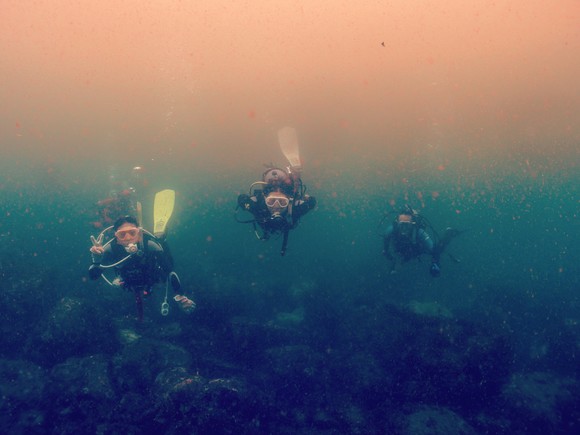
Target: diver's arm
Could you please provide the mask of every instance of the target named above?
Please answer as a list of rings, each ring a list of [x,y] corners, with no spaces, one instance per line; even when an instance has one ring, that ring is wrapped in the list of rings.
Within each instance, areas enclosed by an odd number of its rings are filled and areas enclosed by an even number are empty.
[[[264,195],[259,191],[257,191],[256,194],[251,196],[243,194],[238,197],[238,203],[240,207],[252,214],[256,221],[261,227],[270,217],[270,213],[267,207],[265,202]]]
[[[257,204],[257,200],[255,196],[250,196],[247,194],[239,194],[237,202],[238,202],[238,206],[243,209],[252,213],[254,213]]]
[[[103,247],[99,247],[102,249],[95,249],[95,245],[91,249],[92,263],[88,270],[89,276],[91,280],[96,280],[101,276],[103,271],[100,265],[101,265],[104,261],[106,265],[110,261],[112,254],[111,246],[109,245]]]
[[[316,206],[317,202],[315,197],[307,195],[305,195],[305,199],[304,200],[309,210],[314,209]]]
[[[293,206],[292,214],[295,219],[297,219],[304,215],[309,211],[315,208],[317,203],[315,197],[306,195],[303,199],[296,201]]]

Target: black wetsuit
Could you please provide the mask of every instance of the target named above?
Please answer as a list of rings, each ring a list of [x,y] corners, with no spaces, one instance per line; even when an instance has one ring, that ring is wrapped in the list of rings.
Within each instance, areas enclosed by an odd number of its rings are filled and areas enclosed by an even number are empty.
[[[392,261],[392,270],[395,270],[395,260],[393,253],[399,256],[404,263],[426,254],[432,256],[432,261],[430,269],[430,274],[435,277],[440,276],[440,255],[442,250],[439,244],[435,243],[425,228],[417,223],[413,223],[414,227],[406,234],[401,231],[399,227],[401,224],[394,222],[387,229],[383,237],[383,253],[388,259]]]
[[[285,254],[287,239],[289,231],[297,226],[300,218],[316,206],[316,200],[313,196],[306,195],[302,198],[290,200],[290,204],[287,211],[284,215],[276,216],[272,216],[265,202],[265,198],[264,193],[259,190],[253,195],[242,194],[238,196],[238,206],[244,210],[248,211],[254,216],[255,222],[259,225],[263,232],[262,239],[268,239],[271,234],[282,233],[284,236],[284,240],[281,255]]]
[[[383,239],[384,247],[384,252],[387,253],[391,251],[391,244],[393,249],[405,262],[418,257],[424,254],[434,255],[434,242],[427,232],[422,228],[414,229],[412,233],[406,236],[397,231],[397,224],[392,224],[387,229]]]
[[[106,247],[99,263],[93,263],[89,270],[90,279],[98,279],[104,270],[100,267],[100,263],[106,266],[121,262],[115,269],[117,276],[121,279],[123,287],[132,290],[149,292],[154,284],[165,279],[172,270],[173,266],[171,257],[168,252],[157,239],[145,236],[144,241],[137,244],[138,250],[135,254],[129,254],[122,245],[118,244],[115,240]],[[130,255],[126,260],[120,261]]]

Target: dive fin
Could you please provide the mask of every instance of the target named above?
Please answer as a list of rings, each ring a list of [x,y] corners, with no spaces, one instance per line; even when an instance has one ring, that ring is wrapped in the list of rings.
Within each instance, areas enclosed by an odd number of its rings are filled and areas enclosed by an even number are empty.
[[[175,191],[173,190],[167,189],[156,193],[154,201],[154,227],[153,232],[156,237],[164,237],[166,230],[166,226],[172,215],[175,201]]]
[[[278,131],[278,138],[281,150],[284,155],[288,161],[292,169],[296,170],[298,172],[302,171],[302,166],[299,153],[299,145],[296,130],[291,127],[284,127]]]

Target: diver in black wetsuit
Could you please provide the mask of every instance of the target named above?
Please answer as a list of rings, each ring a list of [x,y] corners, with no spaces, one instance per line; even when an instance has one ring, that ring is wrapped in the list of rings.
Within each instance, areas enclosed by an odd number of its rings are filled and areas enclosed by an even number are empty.
[[[301,179],[298,174],[278,168],[272,167],[263,174],[262,181],[253,183],[250,189],[250,194],[242,194],[238,196],[238,206],[236,210],[240,208],[251,213],[255,219],[248,221],[239,221],[237,222],[258,224],[262,231],[262,235],[256,234],[259,239],[266,240],[273,234],[283,234],[283,242],[280,255],[285,255],[289,231],[297,226],[300,218],[316,206],[316,199],[306,194]],[[263,189],[253,189],[257,185],[261,185]]]
[[[432,260],[429,272],[434,277],[439,277],[441,272],[440,261],[441,254],[449,242],[461,232],[450,228],[446,229],[443,237],[439,238],[433,228],[424,217],[407,205],[398,214],[394,220],[387,228],[383,236],[383,253],[391,263],[391,271],[394,271],[397,261],[397,257],[404,263],[426,254],[431,256]],[[453,257],[454,261],[458,261]]]
[[[186,311],[194,307],[193,301],[180,294],[181,285],[178,276],[173,270],[173,261],[165,241],[150,234],[139,227],[137,219],[129,215],[118,219],[112,227],[116,238],[103,246],[102,244],[104,231],[97,239],[91,237],[93,245],[90,249],[93,261],[89,269],[89,275],[92,280],[98,279],[106,268],[114,268],[118,277],[113,281],[113,285],[117,285],[134,292],[138,308],[138,316],[141,321],[143,314],[142,297],[150,294],[153,286],[157,283],[167,280],[175,294],[174,300]],[[162,314],[167,314],[168,307],[162,307]]]

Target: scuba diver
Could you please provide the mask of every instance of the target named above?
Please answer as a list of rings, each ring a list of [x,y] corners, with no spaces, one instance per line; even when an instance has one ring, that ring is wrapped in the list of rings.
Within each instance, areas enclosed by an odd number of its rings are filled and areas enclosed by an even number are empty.
[[[397,263],[397,257],[404,263],[416,258],[420,258],[424,254],[431,255],[431,265],[429,271],[432,277],[439,277],[441,272],[440,262],[440,258],[445,248],[453,238],[460,234],[460,231],[450,228],[446,229],[444,235],[440,238],[428,220],[407,204],[397,215],[393,221],[387,228],[383,236],[383,253],[391,263],[391,273],[394,273]],[[449,254],[448,254],[456,263],[460,261]]]
[[[167,301],[169,285],[174,293],[174,299],[184,311],[189,312],[195,308],[195,303],[180,292],[181,284],[178,276],[173,270],[173,260],[165,239],[165,226],[173,210],[174,192],[168,190],[157,193],[155,201],[155,235],[149,232],[141,227],[137,218],[133,216],[125,216],[116,220],[114,225],[102,231],[97,238],[90,236],[93,245],[90,249],[92,256],[92,264],[89,269],[89,277],[93,280],[103,277],[110,285],[122,287],[134,293],[137,306],[139,320],[143,320],[143,297],[150,295],[154,284],[166,281],[165,299],[161,307],[161,314],[165,316],[169,311],[169,305]],[[116,277],[112,282],[102,273],[109,268],[115,268]],[[115,237],[103,244],[105,233],[112,230]]]
[[[97,203],[98,211],[98,220],[92,223],[95,228],[100,228],[107,227],[113,224],[119,217],[130,214],[134,214],[136,210],[133,203],[134,190],[129,188],[116,192],[111,191],[108,197],[98,201]]]
[[[111,226],[119,217],[137,214],[137,208],[138,204],[136,201],[137,192],[147,186],[147,181],[145,177],[143,167],[139,166],[134,166],[131,171],[128,182],[122,180],[118,175],[117,168],[113,167],[109,176],[109,183],[110,187],[108,196],[97,202],[97,220],[92,222],[93,228],[105,228]]]
[[[297,226],[301,217],[316,206],[316,199],[306,193],[306,188],[301,181],[301,172],[302,168],[298,150],[298,143],[295,130],[289,127],[279,130],[278,135],[281,148],[290,165],[286,170],[270,165],[267,170],[263,173],[261,181],[256,181],[250,186],[249,193],[238,195],[236,213],[240,208],[252,214],[254,219],[248,220],[239,220],[236,214],[236,220],[241,223],[252,223],[257,238],[261,240],[267,240],[273,235],[282,233],[283,239],[281,250],[282,257],[286,253],[289,231]],[[258,234],[258,225],[262,231],[262,235]]]
[[[291,172],[278,168],[272,167],[263,174],[262,180],[252,184],[249,194],[242,194],[238,196],[238,206],[236,210],[240,208],[251,213],[255,219],[247,221],[237,221],[243,223],[253,223],[257,238],[261,240],[268,240],[272,234],[283,234],[283,242],[280,255],[285,255],[288,241],[289,231],[297,226],[301,217],[316,206],[315,198],[306,194],[306,190],[299,177]],[[258,234],[256,224],[262,229],[262,235]],[[261,185],[263,189],[255,189],[255,185]],[[298,191],[293,187],[298,185]]]

